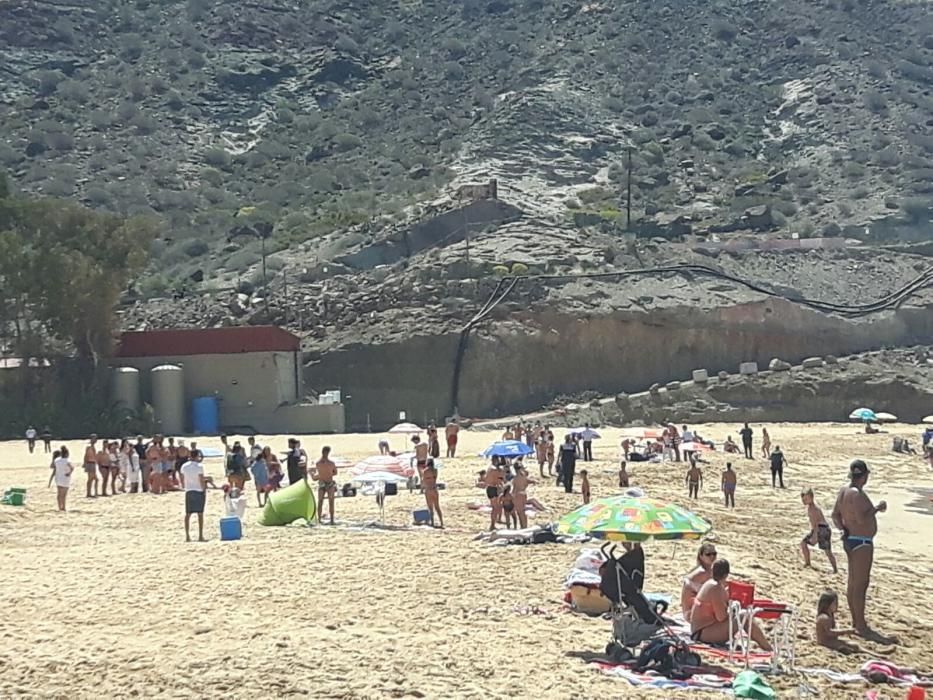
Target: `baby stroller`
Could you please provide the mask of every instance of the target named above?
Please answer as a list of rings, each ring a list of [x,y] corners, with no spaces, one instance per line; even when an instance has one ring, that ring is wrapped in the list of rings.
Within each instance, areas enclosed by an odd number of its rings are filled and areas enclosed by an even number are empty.
[[[639,545],[633,547],[620,556],[615,556],[616,546],[606,543],[600,548],[606,560],[600,568],[600,590],[611,602],[612,639],[606,646],[606,654],[612,662],[620,663],[635,658],[633,651],[638,645],[655,637],[667,625],[662,617],[668,604],[660,600],[653,605],[642,594],[645,566],[644,552]],[[667,631],[674,641],[676,660],[680,665],[698,665],[700,659],[683,645],[676,643],[676,636]]]

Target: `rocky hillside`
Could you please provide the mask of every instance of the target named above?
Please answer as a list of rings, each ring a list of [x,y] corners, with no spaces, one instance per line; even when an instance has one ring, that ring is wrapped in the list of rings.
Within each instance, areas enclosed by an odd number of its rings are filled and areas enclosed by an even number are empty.
[[[713,1],[461,0],[336,1],[94,0],[0,0],[0,162],[24,190],[80,198],[94,206],[124,213],[154,214],[166,221],[167,232],[152,252],[157,273],[140,280],[140,292],[155,295],[183,278],[232,281],[257,273],[258,241],[230,234],[241,215],[274,225],[268,243],[273,270],[295,261],[293,250],[315,253],[323,235],[361,224],[369,236],[395,221],[418,217],[425,202],[465,182],[499,178],[501,197],[551,225],[588,224],[611,229],[623,222],[627,149],[632,147],[634,220],[647,227],[680,217],[698,231],[754,227],[801,234],[859,230],[879,219],[923,228],[933,204],[933,14],[924,0]]]

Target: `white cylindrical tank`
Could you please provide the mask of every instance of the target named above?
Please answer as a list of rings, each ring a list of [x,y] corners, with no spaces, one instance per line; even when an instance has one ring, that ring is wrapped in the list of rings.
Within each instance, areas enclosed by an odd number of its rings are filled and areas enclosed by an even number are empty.
[[[140,406],[140,375],[139,370],[133,367],[118,367],[113,369],[113,381],[112,388],[113,400],[119,410],[128,413],[137,413]]]
[[[175,365],[160,365],[153,368],[150,373],[154,414],[160,431],[164,436],[177,435],[183,433],[186,422],[185,411],[184,372],[182,367]]]

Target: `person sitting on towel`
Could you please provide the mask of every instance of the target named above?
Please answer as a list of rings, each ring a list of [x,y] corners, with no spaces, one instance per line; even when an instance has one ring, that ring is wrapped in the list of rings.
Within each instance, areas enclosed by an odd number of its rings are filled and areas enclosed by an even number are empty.
[[[712,566],[712,577],[702,585],[694,600],[690,619],[692,639],[698,642],[715,645],[728,643],[730,639],[729,604],[730,600],[727,580],[730,572],[729,562],[725,559],[717,559]],[[752,640],[764,651],[771,652],[772,647],[760,626],[753,620],[751,631]],[[738,633],[743,627],[740,620],[734,619],[731,625],[733,634]]]

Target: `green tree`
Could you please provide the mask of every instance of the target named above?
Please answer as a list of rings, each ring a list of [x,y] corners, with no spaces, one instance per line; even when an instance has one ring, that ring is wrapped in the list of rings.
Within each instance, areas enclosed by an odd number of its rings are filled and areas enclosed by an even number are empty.
[[[0,180],[0,280],[7,302],[2,320],[5,328],[12,331],[14,349],[22,357],[49,357],[60,353],[71,354],[93,366],[110,354],[114,332],[115,306],[130,277],[144,261],[145,253],[155,233],[155,226],[147,221],[98,213],[72,202],[50,198],[11,197],[4,180]]]

